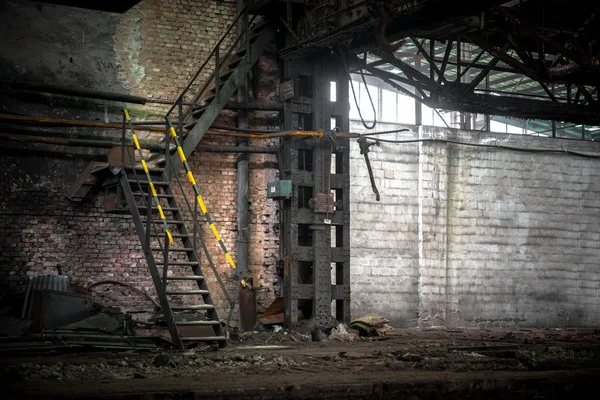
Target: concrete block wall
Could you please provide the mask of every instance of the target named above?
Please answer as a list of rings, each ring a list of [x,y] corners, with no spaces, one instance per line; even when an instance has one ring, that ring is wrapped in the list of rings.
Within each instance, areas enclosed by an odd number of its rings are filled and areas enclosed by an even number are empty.
[[[381,203],[374,202],[362,157],[354,148],[351,161],[352,204],[351,247],[352,266],[353,316],[373,311],[385,315],[397,326],[524,327],[599,327],[600,306],[600,202],[597,198],[600,187],[597,170],[600,160],[561,153],[535,153],[493,148],[468,147],[437,142],[416,144],[386,144],[373,148],[369,156],[390,160],[381,166],[374,161],[375,176],[381,193]],[[382,136],[386,139],[438,138],[484,144],[498,144],[529,149],[539,148],[564,149],[600,154],[600,144],[505,134],[470,132],[428,127],[412,127],[413,133]],[[382,238],[380,251],[372,251],[364,242],[369,237]],[[386,257],[389,253],[395,255],[394,266],[388,269]],[[400,193],[387,189],[404,185],[411,188]],[[394,208],[403,216],[403,221],[389,214]],[[409,285],[400,277],[410,275]],[[408,203],[412,212],[401,210]],[[392,126],[381,126],[380,130],[390,130]],[[411,258],[408,269],[403,261]],[[385,174],[383,166],[394,172]],[[387,279],[380,279],[384,271]]]
[[[600,160],[563,154],[533,153],[451,146],[448,162],[449,193],[448,220],[448,276],[447,322],[452,325],[486,327],[596,327],[600,325],[600,212],[598,168]],[[505,135],[452,132],[446,135],[452,139],[503,144],[516,147],[565,149],[600,154],[600,145],[595,143]]]
[[[356,317],[360,315],[373,312],[383,313],[398,326],[414,326],[417,320],[419,299],[418,292],[419,240],[417,219],[418,203],[418,144],[413,144],[395,148],[394,152],[387,151],[386,143],[380,147],[372,146],[369,155],[377,187],[382,194],[381,201],[377,202],[373,193],[364,159],[355,140],[351,141],[350,158],[351,189],[350,194],[351,220],[350,230],[351,264],[351,288],[352,292],[351,309],[352,315]],[[400,139],[411,136],[411,134],[400,133],[384,137],[390,139]],[[387,125],[377,124],[377,130],[382,131],[387,130]],[[357,127],[353,126],[350,131],[356,131]]]

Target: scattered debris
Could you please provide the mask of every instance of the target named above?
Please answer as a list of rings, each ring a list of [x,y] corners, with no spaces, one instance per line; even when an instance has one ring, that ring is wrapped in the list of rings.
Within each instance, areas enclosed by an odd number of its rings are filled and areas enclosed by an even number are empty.
[[[121,318],[109,315],[105,313],[100,313],[60,328],[62,330],[87,331],[97,331],[107,333],[115,333],[120,330],[124,331],[123,334],[132,334],[133,328],[131,321],[131,317],[128,315],[120,314]]]
[[[174,361],[166,354],[164,353],[160,353],[155,356],[152,361],[152,365],[156,366],[157,367],[175,367],[176,365]]]
[[[273,332],[276,333],[283,331],[283,327],[279,325],[274,325],[273,328]]]
[[[422,357],[416,354],[410,353],[406,353],[401,356],[398,357],[398,359],[402,361],[417,362],[421,361],[424,359]]]
[[[390,322],[385,318],[375,314],[369,314],[353,320],[350,324],[350,328],[356,329],[359,332],[360,336],[372,337],[377,336],[384,336],[388,332],[393,330],[393,327],[387,324]]]
[[[11,317],[5,317],[0,319],[0,336],[9,337],[19,337],[24,335],[29,329],[33,322],[34,321],[19,318]]]
[[[280,324],[284,323],[284,297],[276,297],[267,309],[262,315],[259,320],[262,325]],[[298,309],[298,319],[301,320],[304,318],[302,311]]]
[[[319,329],[314,329],[311,333],[311,338],[313,342],[318,342],[323,340],[327,337],[323,331]]]
[[[332,328],[329,334],[328,338],[329,340],[346,341],[350,342],[355,341],[361,339],[358,331],[354,329],[348,329],[345,324],[340,323],[337,327]]]

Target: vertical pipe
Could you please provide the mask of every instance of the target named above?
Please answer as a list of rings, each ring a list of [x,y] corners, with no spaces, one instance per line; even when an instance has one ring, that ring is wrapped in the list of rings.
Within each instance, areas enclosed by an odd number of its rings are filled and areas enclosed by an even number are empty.
[[[237,247],[237,263],[240,276],[249,275],[248,258],[248,180],[249,176],[248,165],[248,159],[249,157],[247,153],[239,153],[237,157],[237,224],[238,228]],[[242,287],[239,293],[240,315],[240,327],[241,331],[250,331],[254,329],[256,318],[255,293],[249,289]],[[247,17],[241,19],[237,27],[238,36],[243,36],[241,43],[248,45],[249,33],[248,35]],[[247,103],[248,99],[248,89],[246,77],[240,83],[237,91],[238,95],[238,102],[243,103]],[[239,128],[248,128],[248,111],[239,109],[237,115],[237,124]],[[246,0],[237,0],[237,7],[238,13],[245,7]],[[237,145],[241,147],[248,147],[248,139],[241,139],[237,141]]]
[[[418,126],[422,125],[422,105],[421,101],[412,100],[415,102],[415,124]],[[420,71],[422,62],[422,58],[420,55],[416,57],[415,64],[416,69]],[[430,59],[431,59],[433,63],[434,57],[433,51],[430,55]],[[412,89],[414,90],[413,91],[416,95],[420,97],[420,95],[417,90]],[[430,64],[431,73],[433,73],[432,67]],[[433,41],[430,42],[433,43]]]

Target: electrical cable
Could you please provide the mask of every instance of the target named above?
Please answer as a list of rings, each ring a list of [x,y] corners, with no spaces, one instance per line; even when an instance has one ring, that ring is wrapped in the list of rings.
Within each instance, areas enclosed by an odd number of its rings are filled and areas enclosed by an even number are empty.
[[[359,71],[365,87],[371,106],[373,110],[373,122],[372,126],[367,125],[362,115],[361,109],[357,99],[354,87],[352,78],[347,64],[345,56],[341,48],[337,48],[340,55],[346,72],[349,78],[352,92],[354,100],[356,106],[362,123],[365,128],[369,130],[374,129],[377,123],[376,112],[375,106],[370,94],[362,68],[359,62]]]
[[[360,137],[364,137],[380,135],[387,134],[403,132],[412,130],[406,128],[405,129],[401,129],[395,130],[386,131],[367,133],[362,134],[358,133],[359,138]]]
[[[600,154],[591,154],[583,153],[571,150],[563,149],[527,148],[517,147],[497,144],[499,145],[473,143],[456,141],[445,139],[420,139],[398,140],[374,139],[367,139],[378,142],[401,144],[435,142],[468,146],[475,147],[493,148],[517,151],[525,152],[538,153],[544,152],[547,153],[561,153],[596,159],[600,159]]]

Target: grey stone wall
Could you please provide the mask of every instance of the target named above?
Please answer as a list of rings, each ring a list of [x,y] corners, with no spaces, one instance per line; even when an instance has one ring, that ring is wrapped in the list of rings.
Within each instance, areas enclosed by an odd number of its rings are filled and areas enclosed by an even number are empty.
[[[600,210],[598,170],[600,159],[557,153],[536,153],[494,148],[471,147],[437,142],[405,144],[383,144],[370,153],[377,182],[381,195],[381,202],[376,202],[370,188],[364,161],[357,148],[353,148],[351,162],[352,198],[352,316],[374,311],[387,316],[397,326],[525,327],[600,327]],[[529,149],[548,148],[600,154],[600,144],[505,134],[470,132],[428,127],[412,127],[413,132],[381,136],[386,139],[436,138],[483,144],[499,144]],[[391,126],[381,126],[379,130],[388,130]]]

